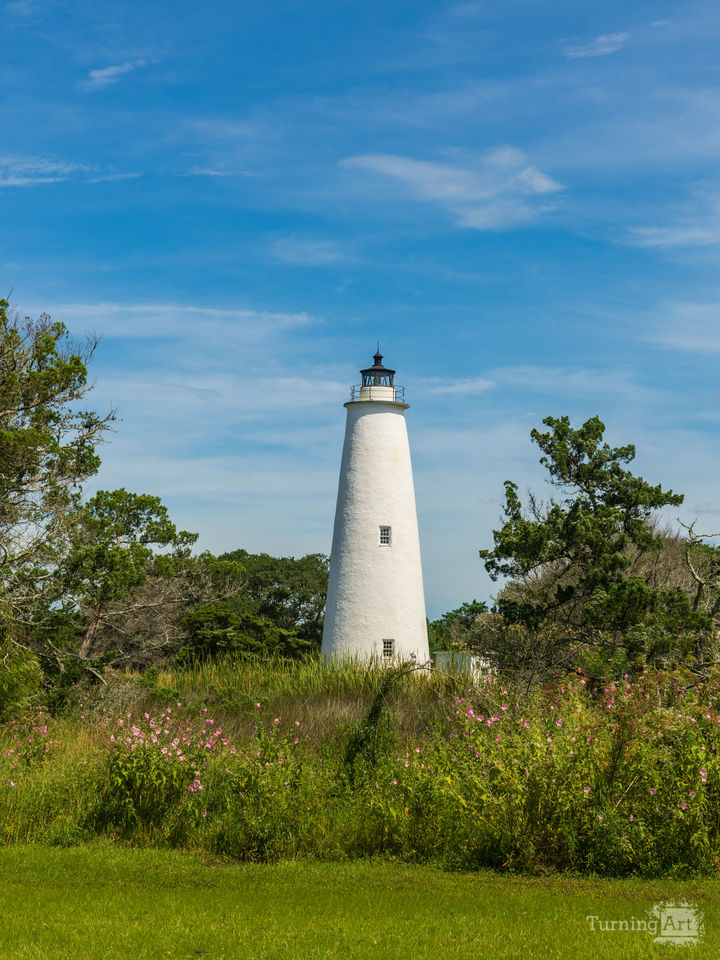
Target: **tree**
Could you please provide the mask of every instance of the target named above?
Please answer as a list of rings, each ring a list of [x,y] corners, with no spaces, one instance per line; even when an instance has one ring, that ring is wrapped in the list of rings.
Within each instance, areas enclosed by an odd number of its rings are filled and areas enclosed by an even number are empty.
[[[459,608],[445,613],[438,619],[428,623],[428,634],[431,650],[468,649],[471,644],[476,633],[479,618],[488,612],[487,604],[480,601],[475,600],[461,604]]]
[[[295,656],[319,649],[322,635],[324,610],[328,578],[328,558],[320,554],[312,554],[299,558],[253,554],[241,549],[222,555],[220,562],[238,564],[243,570],[243,590],[223,600],[195,607],[186,614],[183,621],[188,636],[183,651],[194,656],[212,656],[231,651],[264,656],[275,653],[285,656]]]
[[[42,673],[37,659],[29,649],[15,640],[11,633],[11,619],[0,598],[0,722],[4,721],[15,712],[19,712],[28,705],[32,697],[40,689]]]
[[[204,648],[203,637],[197,636],[201,622],[206,630],[210,612],[236,602],[245,593],[245,581],[242,567],[238,562],[221,560],[207,552],[174,563],[171,577],[150,572],[144,583],[129,596],[124,596],[109,604],[93,641],[93,651],[113,665],[144,667],[168,661],[182,649],[187,653],[196,640],[201,648],[197,652],[203,656],[210,655],[213,651]],[[198,619],[195,615],[198,611],[202,614]]]
[[[610,653],[621,647],[624,654],[634,659],[669,656],[673,651],[688,655],[712,626],[707,615],[692,608],[683,589],[653,586],[649,558],[663,550],[663,539],[652,523],[655,512],[666,505],[680,505],[684,497],[650,484],[623,467],[635,457],[634,445],[614,448],[603,442],[605,427],[597,416],[588,420],[578,429],[573,429],[568,417],[544,419],[549,432],[531,431],[531,436],[542,452],[540,462],[549,470],[550,482],[562,495],[543,503],[530,496],[529,509],[524,510],[514,483],[506,481],[505,524],[494,532],[494,549],[479,551],[491,578],[508,577],[512,580],[497,598],[498,609],[506,621],[519,623],[534,631],[553,623],[564,626],[567,637]]]
[[[247,594],[256,615],[273,623],[285,630],[294,631],[298,636],[319,648],[322,636],[324,607],[326,600],[328,580],[328,557],[321,554],[310,554],[300,558],[290,557],[273,557],[267,554],[251,554],[241,549],[222,555],[220,559],[237,561],[243,567]]]
[[[38,320],[19,319],[6,300],[0,300],[0,593],[12,614],[15,625],[29,620],[51,572],[68,515],[79,501],[81,483],[97,471],[99,460],[94,448],[114,418],[113,411],[104,416],[74,407],[89,391],[86,366],[97,346],[97,338],[89,337],[83,345],[71,340],[64,325],[43,314]]]
[[[72,598],[85,617],[86,627],[77,656],[86,660],[92,653],[98,631],[111,609],[117,616],[119,603],[137,605],[138,596],[150,576],[162,579],[172,579],[189,559],[191,545],[197,540],[197,534],[177,530],[169,518],[167,509],[156,496],[132,494],[121,488],[114,491],[100,491],[75,513],[68,537],[68,551],[58,572],[58,579],[64,596]]]

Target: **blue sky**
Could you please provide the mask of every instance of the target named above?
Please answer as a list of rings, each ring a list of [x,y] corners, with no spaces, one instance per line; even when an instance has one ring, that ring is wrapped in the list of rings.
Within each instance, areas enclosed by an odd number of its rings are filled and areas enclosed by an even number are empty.
[[[498,524],[504,479],[548,495],[529,433],[546,415],[603,418],[610,442],[637,444],[636,471],[687,496],[676,515],[705,533],[720,530],[720,270],[720,10],[716,3],[621,2],[334,2],[199,3],[11,0],[0,7],[4,51],[0,69],[0,290],[30,316],[45,310],[79,335],[93,329],[104,338],[92,367],[94,407],[117,406],[122,421],[104,453],[98,485],[161,495],[179,526],[200,532],[200,547],[294,554],[329,550],[347,394],[378,341],[406,390],[429,615],[493,592],[477,555]]]

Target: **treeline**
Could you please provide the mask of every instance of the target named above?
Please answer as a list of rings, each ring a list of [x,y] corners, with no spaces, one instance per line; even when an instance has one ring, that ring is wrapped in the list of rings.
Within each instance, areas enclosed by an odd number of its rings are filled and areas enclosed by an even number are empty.
[[[292,656],[319,649],[327,583],[327,557],[317,554],[295,559],[248,553],[241,549],[219,556],[191,553],[198,534],[177,529],[159,497],[120,489],[83,497],[83,486],[100,469],[98,447],[115,419],[115,412],[99,413],[82,407],[89,390],[87,367],[98,341],[73,342],[64,326],[43,315],[37,321],[20,317],[0,300],[0,717],[44,693],[45,703],[60,702],[68,688],[85,676],[100,682],[107,667],[133,667],[234,653]]]

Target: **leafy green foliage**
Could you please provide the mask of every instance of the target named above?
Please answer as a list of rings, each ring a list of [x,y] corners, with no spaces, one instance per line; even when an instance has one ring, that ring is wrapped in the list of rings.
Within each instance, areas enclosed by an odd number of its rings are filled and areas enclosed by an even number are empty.
[[[217,561],[222,564],[235,564],[242,572],[243,588],[237,594],[217,602],[199,605],[185,614],[183,624],[188,636],[183,646],[183,656],[213,657],[225,652],[236,652],[267,657],[274,655],[293,656],[319,649],[322,635],[322,617],[327,589],[328,558],[319,554],[312,554],[298,559],[285,557],[277,558],[264,554],[253,555],[242,549],[222,555]]]
[[[0,722],[27,709],[33,696],[40,688],[42,675],[38,661],[31,651],[19,644],[12,638],[11,621],[8,609],[0,601]]]
[[[179,565],[188,559],[190,545],[196,541],[198,535],[182,531],[178,532],[169,518],[167,509],[157,497],[130,493],[123,489],[112,491],[100,491],[75,513],[68,537],[69,548],[58,575],[64,594],[73,596],[82,610],[87,612],[88,624],[79,652],[80,657],[90,656],[95,637],[109,606],[122,599],[136,595],[149,576],[169,578],[175,574]],[[168,553],[156,552],[169,547]]]
[[[562,495],[543,504],[531,497],[528,511],[523,508],[514,482],[506,482],[505,525],[494,533],[494,549],[479,551],[492,578],[509,577],[512,583],[498,596],[498,610],[508,621],[520,623],[532,630],[552,621],[572,628],[573,637],[610,650],[622,645],[631,661],[693,655],[711,626],[709,616],[692,608],[688,597],[682,589],[654,585],[651,564],[642,565],[643,558],[659,554],[665,544],[662,536],[656,532],[651,521],[655,512],[666,505],[681,505],[683,497],[650,484],[623,467],[636,456],[633,445],[614,448],[603,442],[604,424],[595,416],[574,430],[567,417],[544,419],[549,432],[532,431],[531,435],[542,451],[541,462],[549,471],[551,482]]]
[[[299,636],[296,631],[284,629],[266,617],[262,617],[242,609],[245,602],[242,598],[236,601],[228,601],[212,604],[205,604],[185,615],[182,622],[187,634],[180,653],[181,659],[192,657],[214,657],[227,653],[240,653],[265,657],[278,656],[293,656],[310,650],[310,643]]]
[[[27,619],[35,611],[47,575],[44,567],[56,561],[68,513],[78,501],[80,484],[97,471],[99,460],[94,447],[113,418],[112,412],[104,417],[74,408],[88,391],[86,363],[92,356],[97,340],[91,339],[81,347],[71,341],[64,326],[43,315],[37,321],[21,320],[11,312],[7,301],[0,299],[0,587],[16,616]]]
[[[467,649],[476,633],[478,617],[488,612],[488,608],[485,602],[474,600],[462,604],[459,608],[445,613],[438,619],[428,623],[428,634],[431,651],[440,650],[449,650],[454,648]]]
[[[282,629],[295,631],[299,637],[319,648],[322,636],[323,614],[326,599],[328,575],[328,558],[321,554],[310,554],[300,558],[288,557],[273,557],[266,554],[251,554],[241,549],[220,556],[221,560],[238,562],[243,566],[246,591],[258,616],[269,620]]]

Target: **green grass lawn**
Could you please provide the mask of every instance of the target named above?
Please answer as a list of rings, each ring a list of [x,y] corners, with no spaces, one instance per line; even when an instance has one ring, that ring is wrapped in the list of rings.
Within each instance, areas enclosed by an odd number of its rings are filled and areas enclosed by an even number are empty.
[[[720,941],[720,885],[715,881],[618,881],[557,878],[537,879],[482,874],[452,874],[429,868],[373,861],[335,864],[287,862],[276,865],[221,864],[180,852],[129,849],[103,844],[68,849],[14,845],[0,849],[0,956],[5,960],[36,958],[40,960],[145,960],[205,957],[209,960],[359,958],[452,960],[456,958],[635,958],[675,956],[718,957]],[[705,914],[705,937],[697,947],[656,945],[648,932],[591,931],[587,916],[621,920],[642,919],[658,900],[693,900]]]

